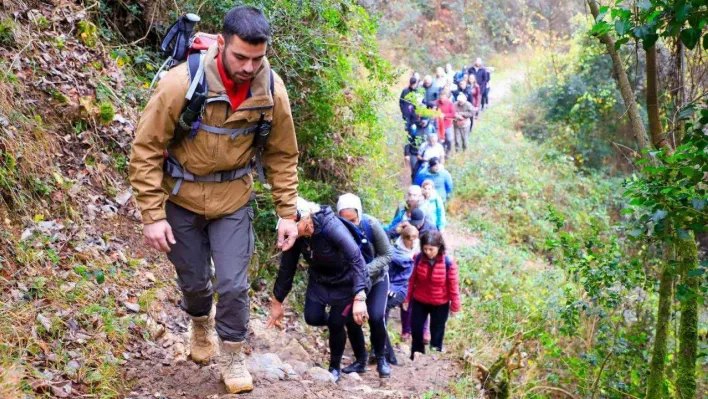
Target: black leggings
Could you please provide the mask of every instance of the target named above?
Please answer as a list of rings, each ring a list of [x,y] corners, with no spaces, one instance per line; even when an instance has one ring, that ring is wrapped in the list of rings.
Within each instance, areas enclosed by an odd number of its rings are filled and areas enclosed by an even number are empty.
[[[438,351],[442,351],[445,326],[448,318],[450,305],[448,303],[441,305],[431,305],[420,302],[413,299],[410,304],[412,313],[411,318],[412,339],[411,360],[415,352],[425,353],[425,345],[423,341],[423,332],[426,319],[430,315],[431,348],[437,349]]]
[[[404,301],[407,294],[403,292],[388,297],[387,302],[385,318],[385,322],[387,326],[391,310],[400,306]],[[393,348],[391,344],[388,334],[386,336],[386,345],[385,350],[389,360],[391,360],[395,355]]]
[[[327,326],[329,330],[330,364],[330,368],[341,369],[341,361],[344,351],[346,343],[346,333],[344,327],[347,321],[347,317],[351,317],[351,305],[352,303],[350,299],[342,300],[334,297],[344,297],[351,296],[351,289],[347,288],[346,292],[342,292],[337,288],[332,288],[323,286],[310,282],[307,292],[304,311],[305,322],[309,325],[318,327]],[[328,314],[326,309],[329,304],[330,310]]]
[[[367,297],[367,309],[369,316],[369,324],[371,332],[371,343],[376,356],[384,355],[384,349],[388,337],[386,329],[385,316],[389,284],[388,274],[383,280],[373,285]],[[357,359],[363,359],[366,355],[366,347],[364,335],[362,327],[355,322],[351,314],[347,320],[347,333],[355,355]]]

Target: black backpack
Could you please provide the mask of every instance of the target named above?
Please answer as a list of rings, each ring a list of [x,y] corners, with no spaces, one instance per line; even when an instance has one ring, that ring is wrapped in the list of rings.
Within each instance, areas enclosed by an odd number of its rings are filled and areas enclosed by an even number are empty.
[[[373,235],[370,224],[367,218],[362,216],[361,223],[363,230],[348,220],[340,216],[337,216],[352,236],[361,252],[366,264],[371,263],[375,257],[375,253],[373,245]],[[325,230],[323,229],[322,233],[326,234]]]

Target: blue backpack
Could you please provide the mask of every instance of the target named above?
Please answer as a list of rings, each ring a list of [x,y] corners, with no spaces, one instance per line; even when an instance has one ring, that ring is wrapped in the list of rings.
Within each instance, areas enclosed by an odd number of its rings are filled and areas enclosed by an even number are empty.
[[[340,220],[350,232],[361,252],[366,264],[371,263],[375,257],[375,252],[373,246],[373,235],[369,221],[366,217],[362,216],[361,221],[361,229],[346,219],[338,216]]]

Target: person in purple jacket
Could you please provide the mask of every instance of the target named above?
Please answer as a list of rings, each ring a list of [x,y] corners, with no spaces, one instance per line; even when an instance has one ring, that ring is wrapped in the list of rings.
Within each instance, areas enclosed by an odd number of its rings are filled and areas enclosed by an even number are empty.
[[[390,284],[386,309],[385,318],[387,324],[389,316],[392,309],[400,306],[406,297],[408,286],[408,282],[413,269],[413,257],[420,251],[419,244],[419,232],[414,226],[408,225],[403,230],[393,249],[393,257],[388,270]],[[389,337],[387,334],[385,351],[388,362],[393,365],[398,365]],[[402,335],[411,333],[409,312],[401,310]]]

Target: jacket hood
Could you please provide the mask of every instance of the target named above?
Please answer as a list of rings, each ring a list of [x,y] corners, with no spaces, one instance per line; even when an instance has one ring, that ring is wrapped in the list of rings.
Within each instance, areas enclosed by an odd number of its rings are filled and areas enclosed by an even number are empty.
[[[314,226],[314,234],[319,234],[336,216],[334,212],[330,206],[321,206],[320,211],[312,215]]]

